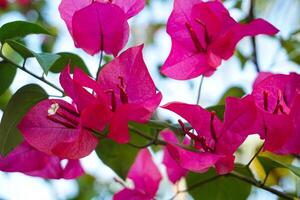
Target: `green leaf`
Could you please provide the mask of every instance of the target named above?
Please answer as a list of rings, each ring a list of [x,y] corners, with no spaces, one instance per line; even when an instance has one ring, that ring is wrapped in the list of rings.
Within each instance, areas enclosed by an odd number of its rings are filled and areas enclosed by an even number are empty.
[[[9,101],[12,96],[12,94],[10,90],[6,90],[5,92],[0,95],[0,108],[3,112],[4,111]]]
[[[139,149],[133,147],[127,144],[119,144],[111,140],[111,139],[106,138],[101,140],[100,141],[96,149],[96,152],[100,159],[108,166],[118,175],[123,179],[125,180],[127,176],[129,170],[131,166],[134,161]]]
[[[292,39],[286,40],[281,39],[280,41],[282,46],[286,51],[290,60],[297,64],[300,64],[300,41],[296,39]]]
[[[260,154],[258,158],[259,160],[262,164],[267,173],[271,171],[272,169],[277,168],[286,168],[288,169],[297,176],[300,177],[300,168],[292,165],[293,164],[291,164],[294,158],[291,156],[280,156],[269,153],[262,153],[264,154]]]
[[[72,53],[66,52],[62,52],[57,54],[61,56],[60,57],[53,65],[50,69],[51,72],[55,73],[59,73],[69,64],[70,64],[71,70],[72,73],[75,67],[77,67],[83,70],[86,74],[91,75],[85,63],[80,56],[77,55]]]
[[[27,48],[27,47],[20,43],[13,40],[6,40],[5,43],[6,43],[13,49],[17,52],[24,58],[34,57],[34,55],[32,51]]]
[[[13,81],[17,70],[16,67],[11,64],[4,61],[0,62],[0,95],[4,93],[9,87]]]
[[[223,105],[225,105],[226,98],[229,97],[241,97],[245,95],[245,93],[243,89],[239,87],[232,87],[228,89],[223,95],[218,104]]]
[[[225,107],[224,105],[217,105],[215,106],[208,107],[206,108],[208,111],[212,111],[216,112],[217,117],[223,121],[224,117]]]
[[[50,69],[56,62],[60,57],[60,55],[48,53],[36,53],[30,50],[25,46],[13,40],[7,40],[6,43],[17,52],[25,59],[26,59],[30,57],[35,57],[42,68],[45,74],[47,75]]]
[[[217,176],[212,168],[208,172],[200,174],[201,173],[194,173],[190,172],[187,177],[187,187],[193,189],[188,191],[194,199],[217,200],[240,200],[247,199],[251,191],[251,185],[240,181],[232,177],[228,176]]]
[[[43,34],[52,35],[51,33],[42,27],[40,25],[24,21],[13,21],[15,22],[10,22],[0,27],[0,42],[4,43],[3,42],[7,39],[10,39],[15,38],[24,37],[30,34]]]
[[[250,57],[245,56],[240,50],[237,50],[235,56],[236,54],[236,56],[239,60],[240,61],[241,69],[244,69],[245,65],[247,62],[249,58]]]
[[[33,106],[40,101],[48,97],[47,93],[38,85],[34,84],[30,84],[23,87],[18,90],[13,96],[9,102],[6,108],[1,121],[0,128],[0,154],[5,156],[19,144],[22,140],[22,136],[17,127],[17,126],[23,117],[29,110]]]
[[[38,62],[42,68],[45,74],[47,75],[50,69],[54,64],[60,57],[60,56],[56,54],[46,53],[33,53]]]

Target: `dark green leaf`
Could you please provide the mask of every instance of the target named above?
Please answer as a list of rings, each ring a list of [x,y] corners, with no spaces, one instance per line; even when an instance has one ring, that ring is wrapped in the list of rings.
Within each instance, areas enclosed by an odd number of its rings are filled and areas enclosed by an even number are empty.
[[[100,159],[108,166],[118,175],[123,179],[125,180],[127,176],[127,174],[132,164],[133,163],[138,152],[138,149],[131,146],[127,144],[118,144],[111,140],[111,139],[106,138],[101,140],[100,141],[98,147],[96,148],[96,152]]]
[[[245,95],[245,93],[243,89],[239,87],[232,87],[228,89],[223,95],[218,104],[223,105],[225,105],[226,98],[229,97],[241,97]]]
[[[217,176],[212,168],[208,172],[200,174],[196,173],[189,173],[187,177],[187,187],[193,189],[188,191],[194,199],[217,200],[240,200],[247,199],[251,191],[251,185],[240,181],[232,177],[228,176]]]
[[[72,73],[75,67],[77,67],[81,69],[86,73],[89,75],[91,75],[85,63],[80,56],[77,55],[72,53],[66,52],[62,52],[57,54],[61,56],[60,57],[53,65],[50,70],[50,71],[55,73],[59,73],[69,64],[70,64],[71,70]]]
[[[42,27],[40,25],[24,21],[13,21],[15,22],[10,22],[6,24],[5,24],[1,27],[0,28],[0,41],[3,43],[6,39],[10,39],[20,37],[24,37],[30,34],[44,34],[51,35],[51,33]]]
[[[16,67],[11,64],[4,61],[3,61],[1,62],[0,63],[0,95],[4,93],[9,87],[13,81],[17,70],[16,71]]]
[[[286,40],[281,39],[280,41],[282,46],[286,51],[290,60],[297,64],[300,64],[300,41],[296,39],[292,39]]]
[[[1,121],[0,128],[0,154],[5,156],[19,144],[23,140],[17,126],[24,115],[28,112],[30,108],[43,99],[48,97],[47,93],[39,86],[35,84],[31,84],[23,87],[18,90],[13,96],[9,102],[6,108]]]
[[[212,111],[216,112],[216,116],[217,115],[219,119],[223,120],[224,118],[225,106],[223,105],[216,105],[218,106],[213,106],[206,108],[208,111]]]
[[[5,92],[0,95],[0,108],[3,112],[4,111],[12,95],[10,90],[6,90]]]
[[[258,157],[259,160],[263,166],[266,172],[269,173],[272,169],[279,168],[287,168],[297,176],[300,177],[300,168],[292,165],[291,162],[290,157],[289,159],[286,155],[285,158],[284,158],[280,156],[276,156],[271,154],[263,154]]]
[[[60,57],[60,56],[56,54],[46,53],[33,53],[38,62],[42,68],[45,74],[47,75],[50,69],[54,64]]]
[[[34,55],[31,50],[30,50],[22,44],[13,40],[6,40],[5,42],[13,49],[17,52],[24,58],[34,57]]]
[[[13,40],[7,40],[6,43],[17,52],[25,59],[31,57],[35,57],[42,68],[45,74],[47,75],[49,70],[60,57],[60,55],[48,53],[36,53],[30,50],[25,46]]]

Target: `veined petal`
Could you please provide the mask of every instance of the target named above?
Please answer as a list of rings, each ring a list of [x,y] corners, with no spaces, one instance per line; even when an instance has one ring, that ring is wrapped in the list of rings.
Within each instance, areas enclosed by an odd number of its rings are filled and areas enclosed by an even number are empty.
[[[129,27],[126,16],[123,10],[119,7],[113,4],[95,2],[75,12],[72,19],[72,31],[75,44],[78,48],[81,48],[91,55],[95,54],[102,50],[109,54],[113,54],[115,57],[123,47],[124,47],[128,40],[129,32]]]

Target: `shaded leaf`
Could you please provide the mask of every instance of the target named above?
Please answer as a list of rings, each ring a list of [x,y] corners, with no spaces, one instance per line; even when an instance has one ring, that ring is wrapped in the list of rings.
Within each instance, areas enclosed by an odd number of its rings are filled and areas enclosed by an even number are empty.
[[[202,174],[194,173],[189,173],[187,177],[187,184],[188,188],[194,188],[188,192],[192,195],[193,199],[219,200],[240,200],[247,199],[251,191],[251,185],[240,181],[232,177],[228,176],[219,176],[215,174],[214,169],[212,169],[207,172]],[[204,181],[207,182],[200,185],[198,184]],[[208,182],[206,181],[211,180]]]
[[[224,93],[222,97],[219,101],[218,104],[223,105],[225,105],[226,98],[229,97],[243,97],[245,94],[244,90],[242,88],[238,87],[232,87],[230,88]]]
[[[217,117],[223,121],[224,117],[225,107],[224,105],[217,105],[215,106],[207,107],[206,109],[209,111],[215,111],[217,116],[219,116]]]
[[[11,64],[4,61],[0,62],[0,95],[4,93],[9,87],[13,81],[17,70],[15,66]]]
[[[70,64],[71,70],[72,73],[75,67],[77,67],[83,70],[86,74],[91,75],[85,63],[80,56],[77,55],[72,53],[66,52],[62,52],[57,54],[61,57],[57,60],[56,61],[50,69],[51,72],[55,73],[59,73],[69,64]]]
[[[24,115],[28,112],[30,108],[43,99],[48,97],[47,93],[38,85],[34,84],[30,84],[23,87],[18,90],[13,96],[9,102],[6,108],[1,121],[0,128],[0,154],[5,156],[19,144],[22,140],[21,134],[17,128],[17,126]]]
[[[96,152],[100,159],[109,167],[119,176],[123,179],[125,180],[127,176],[129,170],[131,166],[134,161],[139,149],[132,147],[127,144],[119,144],[111,140],[111,139],[106,138],[101,140],[100,141],[96,149]]]
[[[9,101],[12,96],[12,94],[10,90],[6,90],[5,92],[0,95],[0,110],[3,110],[4,111]]]
[[[60,57],[60,55],[48,53],[36,53],[30,50],[25,46],[24,45],[13,40],[7,40],[6,43],[17,52],[25,59],[31,57],[35,57],[42,68],[45,74],[48,74],[48,72],[50,69]]]
[[[297,176],[300,177],[300,167],[293,166],[292,164],[291,164],[294,159],[292,156],[282,156],[276,155],[269,153],[262,153],[264,154],[260,154],[258,158],[263,165],[266,171],[268,172],[275,168],[287,168]]]
[[[10,39],[20,37],[24,37],[30,34],[43,34],[52,35],[51,33],[39,25],[37,24],[24,21],[13,21],[15,22],[11,22],[7,23],[0,27],[0,42],[4,43],[3,42],[7,39]]]

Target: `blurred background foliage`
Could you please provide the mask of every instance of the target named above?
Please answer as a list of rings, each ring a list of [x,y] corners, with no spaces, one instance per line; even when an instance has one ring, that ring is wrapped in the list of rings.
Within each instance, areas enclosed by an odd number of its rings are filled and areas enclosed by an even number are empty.
[[[27,38],[15,40],[3,46],[3,52],[17,64],[22,64],[26,48],[32,49],[40,55],[33,54],[37,61],[29,62],[42,66],[47,53],[57,53],[60,59],[47,58],[47,63],[52,59],[53,63],[49,66],[49,74],[47,78],[52,82],[57,83],[57,75],[71,58],[71,67],[78,66],[84,69],[87,73],[94,74],[95,70],[88,66],[99,58],[86,57],[82,51],[74,49],[70,52],[60,52],[60,47],[64,45],[65,40],[72,41],[65,28],[61,29],[49,17],[49,12],[54,12],[58,16],[59,12],[51,7],[52,2],[60,0],[35,0],[24,5],[19,1],[9,1],[6,5],[0,0],[0,25],[10,21],[10,16],[17,16],[16,18],[39,24],[54,36],[41,36],[32,40]],[[255,17],[262,17],[268,19],[280,29],[281,33],[272,38],[264,38],[256,40],[258,47],[257,52],[258,62],[263,71],[270,71],[287,73],[291,71],[299,72],[300,56],[300,0],[255,0]],[[169,36],[165,35],[166,21],[171,10],[172,0],[147,0],[147,6],[142,13],[131,21],[131,34],[129,46],[142,42],[146,43],[147,52],[145,56],[152,66],[151,71],[160,90],[176,91],[176,86],[170,89],[172,83],[178,83],[160,75],[159,70],[164,60],[160,53],[167,55],[170,43],[163,41]],[[300,197],[300,167],[299,157],[280,157],[264,153],[252,162],[251,167],[252,172],[242,172],[279,190]],[[255,76],[253,60],[254,54],[249,41],[245,40],[239,44],[235,55],[229,65],[237,65],[240,71],[239,76],[252,76],[251,81],[246,82],[248,86],[233,83],[217,91],[213,87],[205,86],[201,102],[206,106],[218,106],[218,114],[222,115],[224,102],[227,96],[241,97],[251,90],[251,82]],[[224,178],[193,190],[190,196],[185,194],[179,195],[177,199],[197,199],[201,195],[205,199],[274,199],[278,198],[246,184],[242,184],[236,180]],[[54,199],[84,200],[91,199],[111,199],[114,192],[120,188],[120,184],[110,179],[102,179],[90,174],[86,175],[73,182],[74,191],[68,196],[56,195],[57,187],[55,181],[44,181],[49,187],[53,189]],[[16,78],[17,68],[6,62],[0,62],[0,109],[4,112],[9,101],[18,88],[22,87],[22,82]],[[249,15],[250,0],[224,0],[225,4],[235,18],[242,22],[248,21]],[[250,147],[252,153],[249,155],[249,145],[245,144],[237,153],[237,162],[244,163],[257,151],[260,145],[256,142],[254,146]],[[210,170],[207,174],[189,174],[187,185],[192,185],[196,182],[211,176],[214,172]],[[197,79],[185,83],[184,90],[188,88],[187,95],[193,93],[188,101],[195,101],[195,91],[198,84]],[[172,194],[176,189],[163,182],[158,197],[162,199],[170,198],[169,190]],[[113,161],[111,165],[118,165],[114,169],[118,168],[121,162],[122,167],[130,163],[125,164],[127,154],[116,155],[117,163]],[[151,135],[155,134],[147,125],[139,129]],[[172,119],[158,113],[155,118],[172,121]],[[113,151],[102,153],[103,162],[110,156]],[[232,68],[227,80],[233,78],[237,74],[232,70],[238,68]],[[35,68],[30,68],[35,72],[42,74],[46,72],[40,71]],[[113,58],[105,56],[104,62],[108,62]],[[111,149],[115,144],[103,144]],[[160,149],[155,149],[158,154],[158,160],[161,155]],[[216,87],[220,86],[224,80],[214,79],[220,81]],[[180,183],[179,187],[184,187],[185,183]],[[207,81],[204,85],[208,85],[212,82]],[[177,96],[170,96],[166,101]],[[8,173],[0,177],[10,176]],[[215,97],[212,101],[209,95]],[[180,97],[187,94],[179,94]]]

